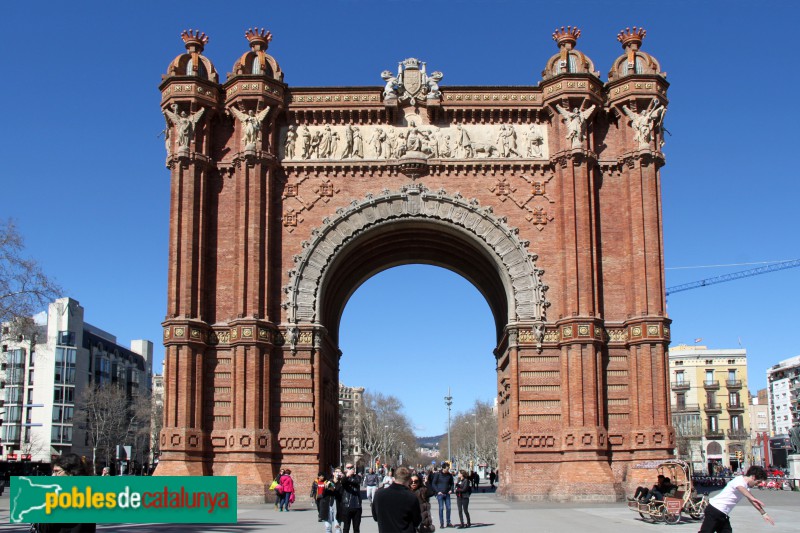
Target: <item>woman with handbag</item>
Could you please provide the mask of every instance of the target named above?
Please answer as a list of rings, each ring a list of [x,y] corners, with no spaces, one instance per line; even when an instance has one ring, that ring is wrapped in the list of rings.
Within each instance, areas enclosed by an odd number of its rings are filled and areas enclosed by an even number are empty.
[[[285,509],[288,513],[290,506],[290,504],[294,502],[294,485],[293,480],[291,477],[291,470],[287,468],[283,470],[285,471],[279,481],[279,489],[281,494],[281,498],[279,501],[279,509],[281,512]]]

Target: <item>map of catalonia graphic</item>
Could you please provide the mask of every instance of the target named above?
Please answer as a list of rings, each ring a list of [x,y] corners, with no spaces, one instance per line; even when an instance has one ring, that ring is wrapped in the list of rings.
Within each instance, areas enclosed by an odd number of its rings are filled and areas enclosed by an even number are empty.
[[[18,477],[12,488],[11,494],[10,517],[10,522],[15,523],[19,523],[25,521],[25,515],[33,511],[44,509],[46,505],[45,493],[56,491],[56,495],[63,489],[58,485],[47,485],[34,483],[32,480],[26,477]],[[41,501],[41,505],[24,508],[20,507],[25,503],[19,501],[24,491],[25,493],[25,500],[36,502]]]

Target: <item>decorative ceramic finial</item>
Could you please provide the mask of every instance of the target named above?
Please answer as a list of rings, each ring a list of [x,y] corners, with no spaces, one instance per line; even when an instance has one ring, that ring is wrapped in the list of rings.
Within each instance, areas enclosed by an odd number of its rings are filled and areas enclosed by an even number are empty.
[[[553,40],[555,40],[560,48],[565,47],[572,49],[575,45],[582,31],[576,27],[568,26],[564,29],[563,25],[560,29],[556,29],[553,35]]]
[[[199,53],[203,51],[205,45],[209,40],[208,36],[204,33],[198,30],[189,29],[182,32],[181,35],[187,49],[190,53],[195,52]]]
[[[265,50],[268,48],[268,43],[272,40],[272,36],[271,32],[261,28],[260,31],[258,27],[249,29],[245,33],[245,37],[249,40],[251,47],[254,51]]]
[[[625,30],[619,32],[617,39],[621,42],[624,49],[632,46],[635,51],[640,47],[646,34],[646,30],[642,28],[638,28],[634,26],[632,30],[629,28],[625,28]]]

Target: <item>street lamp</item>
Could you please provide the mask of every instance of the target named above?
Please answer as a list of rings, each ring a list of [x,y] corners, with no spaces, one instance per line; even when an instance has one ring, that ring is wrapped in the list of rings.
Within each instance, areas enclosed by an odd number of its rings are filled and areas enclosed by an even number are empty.
[[[452,399],[450,387],[448,387],[448,395],[444,398],[448,411],[448,463],[450,462],[451,456],[451,438],[450,434],[451,428],[451,413]]]

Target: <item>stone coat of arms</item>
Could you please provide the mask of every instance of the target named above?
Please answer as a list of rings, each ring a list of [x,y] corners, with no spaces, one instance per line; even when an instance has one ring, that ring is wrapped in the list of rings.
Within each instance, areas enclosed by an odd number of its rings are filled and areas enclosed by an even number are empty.
[[[387,84],[384,90],[384,99],[390,101],[394,99],[414,105],[419,98],[438,99],[441,95],[438,84],[444,75],[440,72],[435,72],[428,76],[426,72],[426,63],[414,58],[409,58],[398,63],[398,71],[396,77],[388,70],[382,72],[381,76]]]

